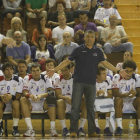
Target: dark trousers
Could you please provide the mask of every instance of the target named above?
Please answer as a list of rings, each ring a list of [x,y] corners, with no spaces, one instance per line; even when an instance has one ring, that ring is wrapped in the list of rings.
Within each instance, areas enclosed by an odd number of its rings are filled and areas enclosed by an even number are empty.
[[[86,101],[87,114],[88,126],[88,133],[91,134],[95,132],[96,131],[95,120],[94,104],[96,93],[96,86],[92,84],[86,84],[74,82],[73,84],[72,101],[72,105],[70,121],[70,132],[76,132],[77,134],[78,126],[79,116],[81,103],[83,94],[85,95]]]

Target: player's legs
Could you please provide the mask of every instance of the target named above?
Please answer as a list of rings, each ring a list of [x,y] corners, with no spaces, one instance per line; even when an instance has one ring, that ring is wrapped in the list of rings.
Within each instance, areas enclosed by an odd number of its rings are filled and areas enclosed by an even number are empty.
[[[122,113],[123,103],[123,99],[119,97],[117,97],[117,99],[116,97],[114,101],[115,107],[115,116],[117,124],[117,129],[115,133],[116,136],[118,136],[122,135],[122,128],[123,130],[122,123]]]
[[[67,129],[65,120],[66,116],[65,112],[66,108],[66,104],[64,100],[63,99],[59,99],[58,101],[57,99],[57,114],[61,124],[63,132],[62,130],[62,136],[64,136],[68,137],[70,135],[68,129]]]
[[[86,135],[83,129],[87,119],[87,113],[86,104],[86,100],[84,99],[82,99],[81,107],[81,111],[80,122],[78,133],[79,134],[77,135],[82,137],[86,136]]]
[[[134,107],[137,112],[138,122],[138,136],[140,136],[140,97],[138,97],[134,99],[133,104]]]
[[[47,105],[46,101],[44,101],[44,105],[43,106],[44,110],[48,110],[48,114],[50,119],[50,126],[51,124],[50,131],[50,136],[53,137],[57,137],[58,135],[55,128],[55,124],[56,114],[56,107],[54,106],[49,105],[48,107],[48,103]]]
[[[3,129],[3,123],[2,119],[3,115],[4,104],[1,100],[0,103],[0,136],[1,138],[4,132]]]
[[[21,109],[21,110],[23,118],[25,118],[25,121],[28,129],[27,130],[27,131],[22,135],[26,137],[27,136],[31,136],[31,137],[35,136],[35,133],[32,126],[31,119],[31,112],[30,112],[32,108],[31,104],[29,100],[30,99],[25,98],[27,97],[23,97],[20,99]]]
[[[13,130],[12,135],[14,136],[18,136],[16,137],[20,136],[20,135],[18,131],[18,125],[20,114],[20,105],[19,100],[16,100],[12,101],[12,109],[13,123]]]

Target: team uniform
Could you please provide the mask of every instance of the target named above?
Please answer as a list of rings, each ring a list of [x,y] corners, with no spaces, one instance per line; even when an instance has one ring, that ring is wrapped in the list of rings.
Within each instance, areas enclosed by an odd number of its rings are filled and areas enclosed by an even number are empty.
[[[108,75],[105,82],[104,80],[102,83],[98,83],[98,81],[96,81],[96,91],[101,90],[102,90],[106,93],[105,94],[104,96],[102,95],[99,97],[98,98],[96,94],[95,105],[94,103],[95,107],[95,112],[99,112],[97,111],[104,113],[111,112],[110,115],[110,121],[113,131],[115,131],[115,121],[113,120],[115,112],[114,106],[114,102],[113,99],[109,98],[105,98],[103,97],[109,95],[107,93],[107,91],[112,89],[112,82],[110,77]]]
[[[36,95],[36,96],[43,93],[47,93],[47,89],[49,88],[53,88],[52,85],[52,83],[50,79],[46,77],[48,76],[46,75],[44,75],[40,74],[40,79],[37,81],[34,80],[31,74],[26,76],[25,77],[23,81],[23,90],[27,90],[30,94]],[[43,111],[43,107],[44,101],[46,99],[42,98],[41,98],[39,102],[35,102],[33,101],[29,98],[30,101],[32,106],[32,110],[35,111]]]
[[[128,80],[122,79],[122,78],[119,74],[115,74],[113,78],[112,90],[113,89],[119,89],[119,92],[123,94],[126,93],[128,93],[131,89],[135,90],[137,90],[135,89],[140,87],[140,77],[139,75],[134,73],[130,79]],[[136,111],[134,107],[133,106],[133,102],[136,97],[131,98],[127,97],[126,98],[122,98],[123,100],[123,112],[126,111]]]
[[[2,95],[6,93],[8,93],[12,95],[16,96],[16,93],[18,93],[22,94],[23,84],[23,79],[21,77],[14,75],[12,77],[9,81],[6,81],[5,77],[3,76],[5,75],[1,76],[0,77],[0,95]],[[12,110],[11,106],[12,100],[10,100],[7,104],[6,102],[6,107],[5,111],[10,111]]]
[[[59,83],[57,87],[56,85],[56,88],[60,88],[61,89],[61,93],[63,96],[67,96],[72,97],[72,90],[73,84],[73,80],[72,76],[69,80],[65,80],[63,76],[61,74],[60,76],[60,83]],[[66,108],[65,112],[68,113],[66,112],[71,112],[71,105],[66,102]]]

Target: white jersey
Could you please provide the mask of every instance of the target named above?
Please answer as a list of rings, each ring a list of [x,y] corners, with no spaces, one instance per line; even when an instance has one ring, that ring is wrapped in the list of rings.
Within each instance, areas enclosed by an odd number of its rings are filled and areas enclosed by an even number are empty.
[[[96,82],[96,91],[100,90],[100,89],[107,93],[107,90],[111,90],[112,88],[112,82],[110,77],[108,75],[105,82],[104,80],[102,83],[98,83],[97,79]],[[96,97],[97,97],[97,96],[96,95]]]
[[[21,77],[14,75],[12,76],[11,80],[7,81],[5,79],[4,75],[2,76],[0,76],[0,94],[2,95],[6,93],[10,93],[10,94],[15,96],[17,92],[18,93],[22,93],[23,83],[23,79]]]
[[[122,78],[119,74],[115,74],[113,78],[112,87],[112,89],[117,89],[115,88],[119,89],[119,92],[123,94],[124,93],[126,93],[130,91],[131,89],[136,90],[136,88],[140,87],[140,75],[136,74],[133,74],[131,78],[128,80],[122,79]]]
[[[72,92],[73,84],[73,80],[72,76],[69,80],[65,80],[61,74],[60,76],[60,82],[57,88],[60,88],[61,89],[61,93],[63,96],[67,96],[72,97]],[[64,112],[70,112],[71,110],[71,105],[66,102],[66,111]]]
[[[51,78],[50,76],[50,78],[52,82],[52,85],[54,89],[58,87],[57,86],[60,80],[60,78],[59,74],[55,73],[54,74]],[[47,75],[47,72],[45,71],[40,74]],[[48,76],[48,78],[49,78],[49,77]]]
[[[95,14],[94,19],[97,19],[103,23],[108,24],[110,24],[109,19],[110,15],[115,14],[117,17],[117,19],[121,19],[121,17],[118,12],[117,9],[113,8],[107,8],[101,7],[103,8],[98,8]]]
[[[25,90],[29,91],[30,94],[38,95],[43,93],[47,93],[46,92],[48,88],[52,88],[52,83],[50,79],[49,78],[48,79],[46,75],[42,75],[41,73],[40,77],[41,78],[37,81],[34,80],[31,74],[26,76],[25,77],[23,81],[23,90]]]

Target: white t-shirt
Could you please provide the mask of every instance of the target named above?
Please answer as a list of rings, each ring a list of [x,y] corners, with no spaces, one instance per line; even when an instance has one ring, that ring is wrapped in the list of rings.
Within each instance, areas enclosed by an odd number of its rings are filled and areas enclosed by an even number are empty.
[[[96,79],[96,91],[100,90],[100,89],[107,93],[107,90],[111,90],[112,88],[112,82],[110,77],[108,75],[105,82],[104,80],[102,83],[99,83]],[[97,97],[97,96],[96,95],[96,97]]]
[[[41,58],[43,58],[48,59],[50,56],[50,54],[48,50],[46,51],[40,52],[42,51],[37,50],[36,53],[36,59]]]
[[[98,8],[95,14],[94,19],[98,19],[99,20],[103,23],[108,24],[110,24],[109,19],[110,15],[115,14],[117,17],[117,19],[121,19],[121,17],[118,12],[117,9],[113,8],[107,8],[101,7],[103,8]]]
[[[4,75],[2,76],[0,76],[0,94],[2,95],[6,93],[10,93],[10,94],[15,96],[17,92],[18,93],[22,93],[23,85],[23,79],[21,77],[14,75],[12,76],[11,80],[7,81],[5,79]]]
[[[57,88],[58,84],[60,80],[60,78],[59,74],[55,73],[54,74],[52,77],[48,77],[47,74],[47,73],[45,70],[44,72],[40,73],[47,76],[47,78],[50,78],[52,82],[52,85],[54,89]]]
[[[46,92],[48,88],[53,88],[52,85],[52,83],[50,79],[49,78],[48,79],[46,75],[42,75],[41,73],[40,77],[41,78],[37,81],[34,80],[31,74],[26,76],[25,77],[23,81],[23,90],[25,90],[29,91],[30,94],[38,95],[43,93],[47,93]]]
[[[73,28],[72,28],[68,26],[67,25],[65,29],[61,29],[58,25],[57,27],[53,29],[52,34],[52,38],[57,38],[57,42],[58,42],[62,43],[63,41],[63,33],[67,31],[70,32],[72,37],[74,37],[74,32]]]
[[[2,47],[1,40],[2,42],[2,39],[6,38],[4,35],[0,34],[0,47]]]
[[[55,5],[56,1],[57,0],[49,0],[49,8],[53,7]],[[64,0],[66,3],[66,8],[71,8],[71,4],[70,0]]]
[[[136,74],[133,74],[131,78],[128,80],[122,79],[122,78],[119,74],[115,74],[113,78],[112,87],[112,89],[119,89],[119,92],[123,94],[124,93],[126,93],[130,91],[131,89],[136,90],[136,88],[140,87],[140,75]],[[128,98],[130,97],[125,97]]]

